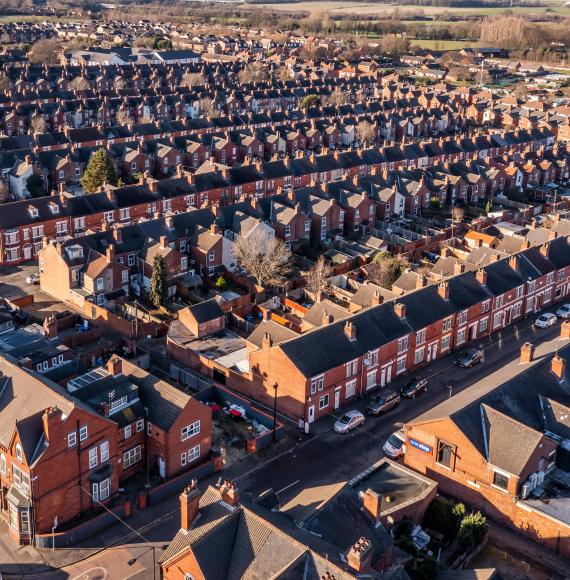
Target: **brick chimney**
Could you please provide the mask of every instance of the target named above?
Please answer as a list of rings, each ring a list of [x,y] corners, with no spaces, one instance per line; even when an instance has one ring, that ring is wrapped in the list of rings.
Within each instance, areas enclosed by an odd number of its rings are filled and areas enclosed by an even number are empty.
[[[560,332],[560,338],[564,340],[566,340],[570,339],[570,321],[568,320],[564,320],[561,325]]]
[[[262,349],[270,349],[273,343],[272,338],[270,333],[265,333],[263,338],[262,341]]]
[[[322,320],[321,324],[322,326],[326,326],[332,323],[333,321],[333,316],[326,311],[328,310],[324,310],[322,314]]]
[[[373,555],[372,543],[368,539],[361,537],[347,553],[347,561],[350,568],[358,574],[368,571],[371,567],[372,553]]]
[[[533,361],[535,346],[530,342],[525,342],[522,346],[520,352],[520,363],[523,364],[529,363]]]
[[[458,275],[463,273],[465,269],[465,267],[463,263],[461,262],[456,262],[454,265],[454,271],[453,269],[454,275]]]
[[[115,224],[112,231],[113,237],[116,242],[121,243],[122,241],[122,233],[121,228],[117,225],[119,224]]]
[[[164,248],[168,247],[168,242],[167,237],[163,235],[164,236],[160,236],[159,241],[161,247]]]
[[[552,358],[551,365],[551,370],[556,377],[561,381],[565,379],[565,359],[561,357],[557,352],[556,355]]]
[[[367,489],[364,494],[363,503],[363,508],[364,510],[375,524],[380,523],[380,518],[382,502],[382,496],[376,492],[370,489]]]
[[[233,507],[237,506],[239,502],[239,492],[236,484],[231,481],[226,479],[223,483],[220,488],[220,492],[222,497],[222,501],[229,505]]]
[[[417,290],[418,289],[425,287],[427,284],[427,279],[425,275],[421,274],[416,278],[416,282],[415,286]]]
[[[51,340],[56,339],[58,335],[58,328],[56,316],[52,314],[47,316],[44,321],[43,326],[45,337]]]
[[[109,263],[113,262],[114,260],[115,255],[114,248],[113,244],[111,244],[107,247],[106,252],[106,261]]]
[[[394,311],[397,316],[402,319],[406,317],[406,308],[405,304],[401,303],[396,303],[394,306]]]
[[[181,529],[186,531],[190,530],[191,527],[199,512],[199,508],[200,492],[197,486],[197,480],[193,479],[190,485],[186,487],[179,497],[180,498],[181,518]]]
[[[447,281],[443,281],[438,284],[438,293],[441,298],[445,300],[449,300],[449,285]]]
[[[383,300],[383,296],[381,295],[380,291],[376,290],[373,294],[371,300],[371,304],[374,305],[378,305],[382,304]]]
[[[107,371],[115,378],[122,375],[122,359],[116,356],[112,356],[107,363]]]
[[[549,244],[545,243],[546,244],[542,244],[540,248],[540,254],[545,257],[548,258],[549,248]]]
[[[514,255],[509,259],[509,261],[508,263],[510,268],[515,271],[518,269],[519,262],[518,261],[518,256]]]
[[[476,273],[476,278],[478,282],[482,285],[486,285],[487,279],[487,273],[485,269],[483,268],[478,268],[477,272]]]
[[[352,322],[351,321],[347,321],[344,326],[344,332],[347,338],[351,341],[357,340],[356,339],[356,328]]]

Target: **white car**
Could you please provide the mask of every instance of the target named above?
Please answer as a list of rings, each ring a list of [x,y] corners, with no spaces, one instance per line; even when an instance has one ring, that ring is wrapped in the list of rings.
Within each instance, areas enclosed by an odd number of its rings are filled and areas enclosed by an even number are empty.
[[[556,312],[556,316],[564,319],[568,319],[570,316],[570,304],[565,304],[559,308]]]
[[[536,319],[534,323],[537,328],[546,328],[552,326],[557,323],[557,318],[555,314],[549,313],[545,313],[540,316]]]
[[[384,445],[383,448],[384,453],[391,459],[397,459],[404,455],[405,449],[405,434],[403,430],[400,430],[393,433],[388,439]]]
[[[334,431],[338,433],[347,433],[358,426],[364,424],[365,418],[363,414],[359,411],[353,410],[346,413],[339,419],[335,422],[334,427]]]
[[[26,277],[26,283],[29,285],[39,283],[40,279],[40,275],[39,272],[34,272]]]

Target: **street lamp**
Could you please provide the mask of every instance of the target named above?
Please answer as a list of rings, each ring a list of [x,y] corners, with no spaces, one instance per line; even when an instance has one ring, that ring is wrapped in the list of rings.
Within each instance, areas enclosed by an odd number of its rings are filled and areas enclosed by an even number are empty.
[[[153,545],[138,556],[131,559],[127,562],[128,566],[132,566],[143,556],[152,550],[153,560],[153,580],[156,580],[156,555],[155,551],[157,546]],[[159,547],[163,551],[167,549],[169,545],[163,545]]]
[[[273,386],[274,391],[274,395],[273,418],[273,442],[274,444],[277,440],[276,434],[277,424],[277,398],[278,384],[276,381]]]

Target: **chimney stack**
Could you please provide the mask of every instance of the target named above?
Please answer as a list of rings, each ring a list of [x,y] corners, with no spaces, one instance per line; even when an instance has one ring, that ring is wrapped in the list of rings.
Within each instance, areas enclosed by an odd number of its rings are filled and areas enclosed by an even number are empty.
[[[417,276],[416,283],[415,285],[416,289],[424,288],[427,284],[427,279],[425,275],[421,274]]]
[[[379,293],[381,292],[377,290],[374,292],[372,296],[371,303],[373,306],[382,304],[383,300],[383,296]]]
[[[551,362],[551,370],[556,377],[561,381],[565,379],[565,359],[561,357],[557,352]]]
[[[373,555],[372,544],[368,539],[361,537],[348,552],[347,557],[348,566],[355,572],[358,574],[368,571],[371,567],[372,553]]]
[[[570,320],[564,320],[561,325],[560,332],[560,339],[566,340],[570,339]]]
[[[58,334],[58,328],[56,316],[52,314],[47,316],[44,321],[43,326],[45,336],[48,340],[52,340],[57,338]]]
[[[443,281],[438,284],[438,293],[441,298],[445,300],[449,300],[449,285],[447,281]]]
[[[487,279],[487,273],[485,269],[483,268],[478,268],[477,272],[476,273],[476,278],[478,282],[482,285],[486,285]]]
[[[199,508],[200,492],[197,486],[197,480],[193,479],[190,485],[184,489],[180,496],[181,520],[181,529],[186,531],[190,530],[191,527],[199,512]]]
[[[356,328],[352,322],[351,321],[347,321],[344,326],[344,332],[347,338],[351,341],[357,340],[356,339]]]
[[[526,342],[521,346],[520,357],[520,363],[523,364],[529,363],[533,361],[535,346],[530,342]]]
[[[107,363],[107,370],[114,378],[118,377],[122,375],[122,359],[116,356],[112,356]]]
[[[115,255],[114,248],[113,244],[111,244],[107,247],[106,252],[106,259],[108,263],[109,263],[113,262]]]
[[[402,319],[406,317],[406,308],[405,304],[401,303],[396,303],[394,306],[394,311],[397,316]]]
[[[380,522],[380,518],[382,502],[382,496],[376,492],[370,489],[367,489],[364,494],[363,503],[363,508],[364,510],[375,524],[377,524]]]
[[[237,506],[239,502],[239,494],[237,486],[235,483],[227,479],[225,479],[220,489],[222,499],[225,503],[233,507]]]
[[[465,268],[464,264],[461,262],[456,262],[454,265],[454,275],[458,275],[463,273]]]
[[[333,321],[333,316],[326,311],[328,310],[324,310],[322,314],[322,326],[326,326],[332,323]]]

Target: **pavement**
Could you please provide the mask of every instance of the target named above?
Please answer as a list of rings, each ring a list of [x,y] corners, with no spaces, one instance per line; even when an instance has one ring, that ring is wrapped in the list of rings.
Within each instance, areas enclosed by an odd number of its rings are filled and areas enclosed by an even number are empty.
[[[429,389],[412,400],[405,400],[395,409],[380,417],[368,417],[365,424],[346,435],[338,435],[331,429],[334,422],[348,408],[344,408],[312,425],[312,432],[308,437],[294,432],[294,444],[289,440],[259,454],[250,457],[199,483],[201,488],[217,483],[222,476],[236,481],[241,492],[256,495],[270,488],[276,492],[282,504],[302,504],[307,496],[311,497],[311,504],[318,505],[319,496],[325,498],[334,486],[353,477],[383,457],[382,446],[391,433],[422,414],[450,398],[466,399],[478,396],[522,371],[519,359],[521,344],[531,340],[536,346],[536,360],[549,355],[568,342],[559,340],[560,324],[547,329],[535,329],[530,318],[482,340],[478,346],[484,350],[484,361],[470,369],[460,369],[454,363],[456,352],[434,362],[416,374],[429,380]],[[137,544],[141,547],[168,543],[179,529],[179,499],[176,494],[142,511],[136,510],[127,522],[121,522],[88,539],[75,550],[40,551],[28,548],[39,564],[43,563],[47,578],[51,570],[62,567],[68,577],[84,580],[126,578],[105,566],[112,548],[114,558],[128,559],[129,553],[114,550],[118,546]],[[0,543],[0,562],[10,562],[11,573],[17,573],[18,557],[14,558]],[[39,568],[31,575],[26,574],[26,565],[20,575],[7,577],[30,578],[44,577]],[[368,398],[364,398],[350,405],[350,409],[365,410]],[[410,377],[401,377],[391,383],[389,387],[397,391]],[[152,578],[152,565],[136,573],[141,578]],[[93,570],[85,572],[85,562],[89,562]],[[86,560],[74,565],[76,560]],[[5,568],[0,563],[0,573]]]

